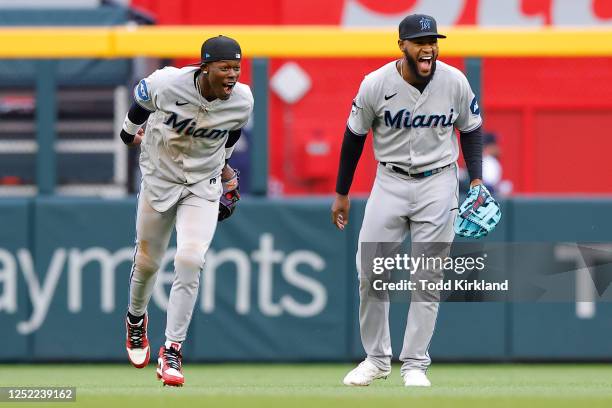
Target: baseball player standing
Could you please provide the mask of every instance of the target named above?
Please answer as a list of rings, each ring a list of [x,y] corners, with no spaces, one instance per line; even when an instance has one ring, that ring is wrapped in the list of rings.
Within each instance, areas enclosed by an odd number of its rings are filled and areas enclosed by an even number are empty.
[[[129,304],[126,320],[126,346],[130,362],[139,369],[149,364],[150,350],[147,334],[147,308],[154,286],[157,274],[174,226],[177,232],[177,248],[174,260],[175,272],[167,309],[166,341],[159,351],[157,375],[165,385],[180,386],[184,383],[181,346],[185,339],[198,293],[200,273],[204,265],[205,255],[212,241],[218,219],[222,219],[220,200],[231,207],[239,199],[237,173],[226,163],[253,109],[253,98],[249,86],[238,82],[241,65],[241,49],[236,40],[219,35],[207,40],[202,44],[200,65],[181,68],[167,67],[159,70],[139,82],[134,91],[135,100],[126,117],[121,134],[123,141],[130,146],[141,145],[140,166],[143,177],[138,201],[135,254],[129,282]],[[140,128],[147,121],[146,132]]]
[[[365,77],[353,102],[344,136],[337,180],[336,197],[332,207],[332,221],[341,231],[347,225],[350,203],[348,194],[367,134],[372,128],[375,156],[379,163],[375,182],[368,200],[359,237],[359,246],[356,259],[360,285],[360,331],[363,346],[367,354],[366,359],[346,375],[343,384],[366,386],[376,379],[390,375],[392,354],[388,320],[389,302],[382,302],[369,294],[370,286],[361,256],[364,243],[403,242],[410,232],[413,258],[422,254],[415,254],[415,243],[448,243],[448,249],[454,237],[454,225],[458,204],[457,162],[459,151],[455,129],[460,130],[462,149],[473,187],[481,184],[482,150],[481,119],[477,102],[466,77],[457,69],[438,60],[438,39],[446,37],[438,33],[434,17],[418,14],[407,16],[399,25],[399,47],[404,57],[385,65]],[[439,304],[437,293],[430,293],[419,301],[412,297],[400,359],[402,363],[401,372],[405,386],[431,386],[426,374],[431,361],[427,350],[434,331]]]

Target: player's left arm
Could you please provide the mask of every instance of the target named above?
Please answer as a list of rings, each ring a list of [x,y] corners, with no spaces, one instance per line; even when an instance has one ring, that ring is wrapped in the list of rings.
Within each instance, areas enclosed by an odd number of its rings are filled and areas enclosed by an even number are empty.
[[[460,108],[460,113],[455,123],[455,127],[460,133],[460,142],[464,158],[470,179],[470,187],[482,184],[482,160],[483,152],[482,129],[482,119],[480,115],[480,110],[477,99],[469,84],[466,77],[461,75],[460,79],[458,100]]]
[[[482,184],[482,160],[483,152],[482,125],[477,128],[468,132],[460,132],[460,139],[461,147],[470,179],[470,187]]]
[[[226,153],[225,160],[225,165],[222,171],[221,176],[222,181],[224,184],[224,192],[234,190],[238,184],[236,172],[228,163],[237,142],[240,138],[243,129],[238,129],[229,131],[228,139],[225,144],[225,149]],[[226,187],[226,183],[228,184]]]
[[[228,161],[233,151],[235,145],[241,135],[241,129],[237,129],[229,132],[229,135],[225,145],[226,153],[225,165],[222,170],[221,175],[223,190],[220,200],[219,207],[218,221],[222,221],[231,216],[235,210],[237,204],[240,199],[239,184],[239,171],[233,168],[229,165]]]
[[[231,167],[228,162],[232,155],[236,145],[242,134],[243,127],[246,126],[253,111],[253,98],[249,88],[246,96],[248,101],[248,109],[243,121],[238,125],[237,129],[230,130],[225,145],[225,165],[222,171],[221,179],[224,184],[224,192],[233,190],[238,187],[238,176],[239,172]],[[225,190],[227,186],[228,190]]]
[[[454,225],[455,233],[463,237],[478,238],[484,237],[495,228],[501,218],[500,206],[491,195],[482,182],[482,153],[483,149],[482,132],[482,120],[477,100],[466,78],[463,77],[461,83],[462,87],[460,100],[461,112],[454,125],[460,132],[462,150],[471,181],[467,197],[458,209],[458,213]]]
[[[478,126],[477,128],[467,132],[461,132],[461,143],[463,154],[470,178],[471,182],[467,197],[458,209],[458,215],[455,220],[454,227],[455,233],[463,237],[476,238],[480,238],[485,236],[494,229],[501,218],[501,210],[499,205],[495,200],[482,182],[482,152],[483,148],[482,133],[482,127]]]

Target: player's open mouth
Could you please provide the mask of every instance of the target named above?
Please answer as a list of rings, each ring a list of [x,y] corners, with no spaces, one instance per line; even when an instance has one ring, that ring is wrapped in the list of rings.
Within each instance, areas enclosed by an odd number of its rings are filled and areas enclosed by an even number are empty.
[[[228,82],[223,85],[223,88],[226,94],[226,95],[230,95],[236,83],[237,82]]]
[[[425,55],[427,56],[422,56],[418,58],[418,66],[421,72],[429,72],[431,69],[433,60],[433,56],[431,55]]]

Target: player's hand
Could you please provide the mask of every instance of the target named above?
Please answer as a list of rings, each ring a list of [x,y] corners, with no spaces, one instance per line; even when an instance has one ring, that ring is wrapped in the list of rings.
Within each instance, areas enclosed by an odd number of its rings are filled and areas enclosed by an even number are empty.
[[[131,144],[130,142],[128,145],[130,147],[136,147],[140,145],[144,136],[144,129],[142,128],[140,128],[137,132],[135,136],[134,135],[134,139]]]
[[[350,200],[348,195],[343,195],[337,194],[331,209],[332,211],[332,222],[339,230],[344,230],[345,226],[348,225],[349,218]]]
[[[483,184],[482,180],[480,179],[476,179],[472,180],[470,184],[470,188],[473,187],[477,186],[478,185]]]
[[[223,184],[223,191],[226,192],[234,190],[238,187],[238,172],[232,168],[229,164],[226,164],[222,170],[221,175],[221,180]]]

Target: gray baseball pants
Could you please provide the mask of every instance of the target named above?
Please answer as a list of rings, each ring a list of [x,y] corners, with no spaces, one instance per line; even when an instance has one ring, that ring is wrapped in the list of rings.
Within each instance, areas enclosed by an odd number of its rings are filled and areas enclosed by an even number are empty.
[[[175,275],[169,297],[167,312],[166,339],[177,343],[185,340],[198,293],[200,276],[204,265],[204,259],[213,238],[217,223],[219,202],[207,200],[194,195],[186,189],[177,204],[162,214],[153,209],[147,201],[144,193],[140,193],[138,203],[136,237],[136,248],[130,283],[129,312],[135,315],[141,315],[145,313],[153,291],[158,270],[168,245],[173,228],[176,224],[177,238],[177,248],[174,260]]]
[[[409,232],[412,244],[411,257],[418,257],[426,246],[419,244],[417,249],[415,243],[446,243],[442,252],[434,253],[424,254],[428,256],[447,256],[454,237],[454,223],[458,201],[458,187],[457,168],[453,166],[431,176],[418,179],[399,174],[379,164],[374,185],[366,206],[365,214],[359,236],[359,246],[356,258],[360,287],[360,305],[359,312],[361,340],[367,355],[367,359],[381,369],[387,370],[391,368],[392,351],[388,318],[390,302],[371,296],[370,271],[362,270],[362,247],[363,243],[404,242]],[[439,305],[439,292],[426,292],[417,297],[413,294],[409,309],[400,359],[402,363],[401,374],[411,369],[426,371],[431,362],[428,351],[429,345],[434,331]],[[443,271],[431,271],[419,270],[411,279],[425,279],[436,281],[441,279]],[[364,263],[364,268],[368,268],[371,263]],[[436,276],[423,276],[428,274]]]

